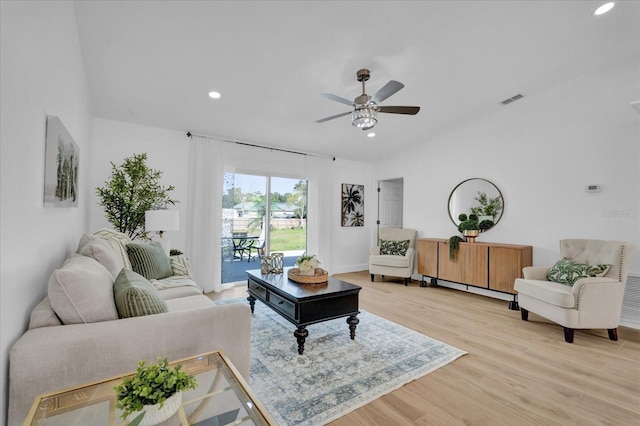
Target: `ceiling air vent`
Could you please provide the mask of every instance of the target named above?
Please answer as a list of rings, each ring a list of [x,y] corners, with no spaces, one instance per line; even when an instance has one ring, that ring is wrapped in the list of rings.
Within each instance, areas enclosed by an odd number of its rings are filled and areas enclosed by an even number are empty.
[[[520,94],[518,94],[510,98],[506,99],[501,102],[501,104],[506,105],[511,103],[524,97],[524,95]]]

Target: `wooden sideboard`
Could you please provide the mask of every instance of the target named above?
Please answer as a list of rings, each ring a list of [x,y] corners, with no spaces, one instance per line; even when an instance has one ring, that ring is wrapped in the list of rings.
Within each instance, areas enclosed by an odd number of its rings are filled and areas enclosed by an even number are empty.
[[[513,301],[509,303],[509,309],[518,310],[518,306],[514,286],[515,278],[522,278],[522,267],[532,266],[532,246],[481,242],[469,243],[461,243],[457,254],[454,260],[450,260],[448,239],[423,238],[418,240],[417,244],[418,260],[417,272],[423,276],[421,285],[426,286],[425,277],[431,277],[431,285],[437,285],[437,279],[514,295]]]

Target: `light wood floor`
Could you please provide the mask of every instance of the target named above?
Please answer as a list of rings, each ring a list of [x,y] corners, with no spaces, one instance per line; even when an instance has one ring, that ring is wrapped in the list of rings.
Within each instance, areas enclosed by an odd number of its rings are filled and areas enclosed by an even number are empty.
[[[335,275],[342,280],[361,285],[360,308],[466,351],[467,355],[364,406],[331,423],[330,426],[414,425],[640,425],[640,331],[623,327],[618,328],[619,339],[616,343],[608,339],[606,330],[576,330],[574,344],[565,344],[562,328],[532,313],[528,322],[521,321],[519,311],[508,311],[508,302],[441,287],[420,288],[415,280],[407,288],[398,280],[370,283],[368,271]],[[215,299],[241,297],[247,293],[242,286],[210,297]]]

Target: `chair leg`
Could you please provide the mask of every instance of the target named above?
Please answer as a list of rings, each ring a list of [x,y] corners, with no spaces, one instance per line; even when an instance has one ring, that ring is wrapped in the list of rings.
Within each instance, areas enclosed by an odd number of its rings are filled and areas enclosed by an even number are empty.
[[[408,278],[404,278],[404,285],[407,286],[408,286]]]
[[[609,340],[616,341],[618,340],[617,332],[617,328],[613,328],[615,329],[608,329]]]
[[[374,282],[374,274],[370,274],[371,282]]]
[[[528,321],[528,314],[529,314],[528,310],[521,308],[520,307],[521,315],[521,319],[524,321]]]
[[[574,337],[574,329],[564,327],[564,331],[565,341],[568,343],[573,343]]]

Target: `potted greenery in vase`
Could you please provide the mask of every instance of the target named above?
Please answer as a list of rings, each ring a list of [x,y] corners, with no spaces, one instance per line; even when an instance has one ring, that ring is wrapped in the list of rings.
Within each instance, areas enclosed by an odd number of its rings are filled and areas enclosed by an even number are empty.
[[[458,230],[466,237],[467,242],[475,243],[475,239],[479,234],[480,230],[480,226],[477,215],[473,214],[468,215],[464,214],[460,214],[458,218],[461,222],[458,226]]]
[[[116,394],[116,407],[123,411],[121,417],[133,425],[148,426],[157,424],[169,418],[178,411],[182,400],[182,391],[196,388],[197,382],[195,378],[187,372],[182,370],[182,365],[178,364],[174,367],[169,367],[167,358],[162,359],[158,358],[158,364],[151,363],[147,365],[144,361],[140,361],[135,374],[124,378],[121,384],[114,387]]]
[[[315,275],[315,271],[321,264],[316,255],[308,255],[306,252],[296,259],[296,265],[299,270],[299,275],[308,275],[310,276]]]

